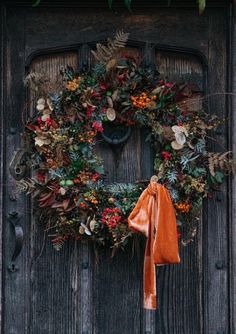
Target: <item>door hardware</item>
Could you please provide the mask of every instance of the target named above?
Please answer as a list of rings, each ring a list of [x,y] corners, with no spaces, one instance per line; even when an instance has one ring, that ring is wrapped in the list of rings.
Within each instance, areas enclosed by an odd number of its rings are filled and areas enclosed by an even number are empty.
[[[17,180],[21,180],[24,176],[26,172],[27,167],[23,159],[25,154],[25,150],[21,149],[19,149],[14,152],[12,160],[10,163],[9,167],[10,173],[13,178]]]
[[[18,270],[18,269],[15,264],[15,262],[20,253],[22,249],[23,243],[23,236],[24,238],[22,226],[19,223],[21,219],[21,215],[20,217],[18,213],[19,212],[13,211],[8,214],[8,221],[10,222],[14,229],[15,237],[15,248],[11,259],[11,263],[8,265],[8,269],[10,272],[14,272]]]

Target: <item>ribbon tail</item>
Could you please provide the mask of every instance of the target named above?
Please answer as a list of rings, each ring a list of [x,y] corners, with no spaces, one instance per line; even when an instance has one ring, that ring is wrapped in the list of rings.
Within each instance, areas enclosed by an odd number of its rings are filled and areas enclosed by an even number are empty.
[[[157,303],[156,298],[157,300],[156,293],[156,270],[153,257],[153,252],[151,251],[150,253],[150,247],[151,241],[150,238],[147,242],[145,254],[143,275],[144,275],[143,279],[144,289],[144,308],[146,309],[150,309],[155,310],[157,307]]]
[[[156,216],[157,212],[156,211],[156,202],[153,196],[150,196],[148,206],[149,222],[148,237],[146,243],[145,255],[144,262],[144,273],[143,271],[144,277],[143,276],[144,284],[144,309],[150,309],[155,310],[157,307],[156,276],[156,270],[154,258],[154,235]]]

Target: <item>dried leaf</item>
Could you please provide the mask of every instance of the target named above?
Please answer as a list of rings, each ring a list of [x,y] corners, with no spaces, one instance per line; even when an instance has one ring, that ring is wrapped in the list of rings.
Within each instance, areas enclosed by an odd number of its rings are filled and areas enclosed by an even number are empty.
[[[86,234],[90,236],[92,235],[91,231],[89,230],[87,226],[83,223],[81,223],[82,228],[83,227],[85,234]]]
[[[107,101],[110,108],[113,108],[113,101],[111,97],[109,96],[107,96]]]
[[[173,141],[172,140],[171,145],[174,150],[179,150],[183,148],[183,145],[179,144],[177,141]]]
[[[119,92],[117,88],[112,95],[112,98],[113,102],[117,100],[118,96],[118,92]]]
[[[106,72],[108,72],[112,69],[114,68],[117,63],[116,59],[114,58],[110,60],[109,60],[106,66]]]
[[[208,162],[210,174],[214,177],[216,174],[216,170],[217,168],[221,170],[227,171],[231,171],[233,167],[233,161],[227,157],[227,156],[232,152],[228,151],[223,153],[209,153],[208,156]]]

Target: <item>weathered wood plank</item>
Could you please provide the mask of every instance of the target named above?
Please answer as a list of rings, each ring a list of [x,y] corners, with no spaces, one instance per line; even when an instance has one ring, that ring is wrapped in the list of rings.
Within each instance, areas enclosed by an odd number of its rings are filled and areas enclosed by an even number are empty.
[[[5,57],[4,48],[6,41],[5,8],[6,7],[0,4],[0,16],[1,20],[0,29],[0,47],[1,51],[0,56],[0,76],[1,80],[0,81],[0,285],[2,288],[3,276],[3,241],[2,243],[3,237],[3,224],[4,218],[3,207],[3,203],[4,199],[3,198],[4,192],[3,190],[5,186],[4,177],[4,162],[5,158],[4,141],[5,136],[4,121],[4,103],[5,93],[6,93],[4,88],[5,84],[5,71],[4,73]],[[0,306],[0,333],[2,333],[3,321],[3,306],[1,301]],[[3,289],[0,289],[0,300],[3,301]]]
[[[100,262],[94,267],[93,282],[94,333],[111,333],[117,334],[121,332],[126,333],[141,333],[142,309],[141,283],[142,279],[142,264],[136,256],[132,256],[133,249],[130,246],[125,253],[121,251],[111,260],[111,250],[107,249],[103,251],[100,257]],[[142,163],[141,138],[139,129],[133,129],[131,136],[122,148],[115,149],[102,140],[97,149],[97,153],[103,158],[107,182],[133,182],[140,179],[144,174],[147,178],[147,171],[142,171]],[[139,52],[128,49],[121,52],[136,56]],[[146,161],[146,165],[151,165]],[[147,160],[150,161],[150,155]]]
[[[230,260],[230,292],[231,300],[230,324],[231,328],[230,329],[232,334],[236,334],[236,326],[235,322],[236,316],[236,239],[235,241],[236,233],[236,179],[235,174],[231,180],[231,191],[232,195],[229,209],[231,213],[230,218],[229,234],[230,236],[229,240]],[[230,143],[234,158],[236,155],[236,56],[235,58],[236,52],[236,5],[235,3],[231,9],[231,36],[230,43],[231,50],[229,72],[229,77],[233,95],[229,99],[229,106],[231,107],[231,111],[230,115],[231,121],[230,135],[231,139]]]
[[[28,285],[29,287],[29,267],[30,263],[25,259],[29,258],[29,226],[28,214],[26,210],[25,201],[23,197],[19,196],[16,201],[14,200],[15,182],[9,174],[8,170],[9,164],[13,156],[13,152],[18,148],[20,140],[21,117],[21,113],[23,109],[23,103],[24,97],[23,93],[24,59],[24,17],[18,17],[16,13],[12,12],[7,12],[7,19],[6,23],[8,38],[6,46],[6,61],[5,66],[7,87],[6,92],[5,112],[4,116],[6,133],[7,133],[5,144],[7,148],[6,153],[6,163],[5,178],[4,182],[6,185],[4,196],[5,203],[3,247],[4,247],[4,296],[7,296],[7,303],[4,304],[4,317],[3,332],[14,334],[21,332],[27,333],[29,322],[29,313],[22,310],[26,309],[30,299]],[[17,211],[22,217],[21,222],[26,236],[25,241],[25,246],[16,263],[19,270],[15,272],[8,271],[8,266],[11,266],[11,257],[13,253],[15,240],[12,227],[7,219],[8,214],[12,211]],[[18,22],[18,29],[13,32],[12,28],[16,22]]]
[[[228,202],[229,190],[225,184],[221,195],[214,194],[213,200],[206,202],[205,221],[203,225],[203,268],[204,272],[203,283],[204,290],[203,301],[204,313],[203,317],[204,323],[204,332],[211,334],[220,333],[229,333],[229,297],[228,293],[229,289],[228,262],[229,257],[228,250],[228,213]],[[207,92],[210,96],[208,101],[209,105],[209,111],[221,117],[227,116],[226,101],[225,97],[227,78],[226,79],[227,69],[226,39],[227,25],[227,17],[214,10],[209,17],[209,30],[208,71]],[[220,150],[227,149],[227,123],[222,129],[222,134],[217,136],[216,140],[219,142],[219,145],[212,143],[212,148]]]
[[[73,243],[66,245],[62,251],[56,254],[49,243],[48,238],[45,242],[45,248],[39,257],[43,243],[43,226],[39,226],[32,215],[31,246],[31,294],[34,301],[31,311],[31,332],[38,333],[60,332],[67,333],[86,332],[91,333],[92,323],[90,317],[90,300],[91,282],[90,277],[91,269],[89,251],[87,244]],[[59,73],[60,69],[64,68],[68,65],[76,69],[78,62],[77,52],[65,52],[65,53],[36,57],[31,63],[30,70],[42,73],[47,73],[55,87],[62,87],[63,79]],[[46,312],[50,321],[44,322],[45,313]]]
[[[198,236],[194,242],[185,247],[180,245],[180,255],[181,261],[180,265],[165,266],[157,268],[157,279],[158,299],[159,308],[156,313],[156,332],[163,334],[198,334],[202,333],[201,312],[201,300],[202,260],[200,255],[201,247],[201,229],[199,225]],[[193,56],[192,57],[183,53],[163,52],[156,50],[156,63],[161,76],[173,82],[189,81],[197,84],[201,90],[203,86],[204,75],[202,66],[200,60]]]
[[[118,9],[114,12],[103,8],[94,10],[87,8],[82,9],[68,8],[65,15],[64,9],[58,8],[55,16],[55,9],[49,7],[46,11],[40,10],[29,9],[26,19],[26,52],[27,56],[39,49],[61,47],[67,45],[72,45],[105,39],[117,30],[121,28],[130,33],[130,39],[146,42],[151,42],[164,45],[195,49],[207,55],[207,41],[205,34],[208,28],[207,14],[201,17],[195,14],[194,10],[187,8],[180,10],[176,16],[176,10],[162,9],[161,11],[148,8],[144,10],[138,8],[132,15],[126,10]],[[44,27],[44,29],[39,29],[36,27]],[[67,29],[61,29],[62,25]],[[45,21],[47,24],[45,28]]]

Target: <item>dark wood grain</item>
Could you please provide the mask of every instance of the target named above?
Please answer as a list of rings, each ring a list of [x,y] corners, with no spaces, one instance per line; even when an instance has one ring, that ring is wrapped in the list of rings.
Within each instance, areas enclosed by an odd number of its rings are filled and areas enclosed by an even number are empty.
[[[202,278],[201,249],[201,229],[199,225],[198,236],[195,241],[186,247],[180,245],[180,252],[181,264],[157,268],[157,275],[158,299],[159,309],[156,313],[156,332],[163,334],[169,333],[190,334],[198,334],[202,333],[201,304],[201,282]],[[165,52],[156,51],[156,62],[161,75],[171,81],[188,81],[192,83],[196,83],[201,89],[203,86],[204,75],[202,66],[199,59],[185,54],[180,54]]]
[[[35,333],[44,333],[57,332],[70,333],[83,332],[88,329],[87,324],[92,322],[88,318],[89,299],[90,283],[88,270],[89,264],[87,245],[82,245],[78,243],[72,243],[68,244],[58,253],[53,250],[48,239],[44,240],[43,224],[39,225],[32,214],[31,221],[31,266],[30,270],[31,286],[31,294],[33,302],[30,314],[31,324],[30,330]],[[67,53],[55,54],[49,56],[37,57],[32,61],[29,71],[34,71],[48,74],[51,80],[53,88],[60,89],[63,83],[63,78],[59,73],[61,68],[65,68],[68,65],[76,69],[78,61],[77,52],[65,52]],[[44,321],[46,315],[50,321]],[[87,268],[83,268],[86,262]]]
[[[230,216],[229,214],[230,223],[229,230],[229,234],[232,238],[229,238],[229,248],[230,276],[230,292],[229,292],[232,297],[230,300],[230,331],[235,334],[236,332],[236,326],[235,322],[236,316],[236,255],[236,239],[235,241],[236,233],[236,179],[235,174],[230,180],[230,184],[229,184],[232,195],[229,208]],[[229,44],[230,46],[230,53],[228,70],[229,76],[229,86],[233,94],[228,100],[229,112],[229,116],[231,119],[229,126],[229,143],[233,153],[233,156],[236,156],[236,90],[236,57],[235,59],[236,51],[236,10],[235,5],[231,9],[231,19],[230,24],[231,24]]]
[[[22,215],[25,234],[25,246],[17,262],[20,271],[11,274],[7,269],[14,246],[14,237],[5,218],[3,243],[4,261],[3,334],[86,333],[106,334],[110,333],[139,334],[147,333],[174,334],[233,334],[233,327],[229,324],[229,265],[228,203],[227,188],[222,199],[213,200],[206,208],[202,225],[203,233],[199,235],[198,243],[193,243],[186,248],[181,248],[181,265],[158,268],[157,277],[159,310],[155,312],[145,312],[142,307],[142,268],[144,244],[141,243],[139,252],[132,257],[132,249],[118,255],[111,261],[109,249],[101,252],[100,263],[96,266],[88,245],[68,243],[60,254],[53,251],[48,239],[40,256],[43,240],[43,226],[30,219],[31,210],[23,195],[18,196],[16,203],[9,198],[14,195],[15,183],[8,174],[8,166],[14,150],[19,146],[19,131],[21,124],[21,114],[24,109],[24,90],[22,81],[29,59],[33,60],[30,66],[40,71],[44,68],[55,78],[59,66],[69,64],[77,66],[78,46],[84,43],[89,44],[105,39],[120,28],[131,33],[130,38],[152,49],[149,55],[151,60],[155,58],[161,74],[173,80],[181,78],[193,80],[199,84],[202,91],[207,84],[210,94],[225,92],[226,87],[227,11],[210,9],[201,17],[196,15],[195,9],[185,8],[179,10],[175,8],[161,9],[135,9],[132,14],[120,8],[112,12],[103,8],[90,9],[70,8],[65,9],[61,8],[25,8],[7,7],[7,21],[4,28],[7,29],[8,38],[4,52],[4,72],[6,76],[6,96],[4,120],[4,129],[7,133],[3,145],[6,151],[6,166],[5,173],[8,186],[5,192],[4,214],[17,209]],[[145,142],[146,131],[136,129],[118,158],[104,142],[100,142],[100,152],[103,157],[109,181],[132,182],[138,178],[149,178],[152,173],[152,154],[149,143]],[[209,99],[209,110],[223,116],[226,112],[225,98],[221,95]],[[204,60],[209,67],[208,75],[203,67]],[[222,144],[226,144],[226,130],[222,136]],[[60,49],[64,49],[74,50],[68,53],[60,53]],[[16,128],[16,134],[10,133],[10,128]],[[42,55],[35,59],[36,54]]]
[[[5,158],[4,141],[5,134],[4,127],[4,108],[5,88],[4,90],[5,82],[5,74],[3,69],[5,64],[4,54],[2,50],[3,50],[6,40],[5,10],[4,6],[0,5],[0,16],[1,20],[0,29],[0,37],[1,35],[0,43],[0,47],[1,51],[0,56],[0,79],[1,77],[0,84],[0,190],[1,188],[0,195],[0,286],[2,286],[3,280],[2,281],[3,275],[3,237],[2,239],[3,233],[3,229],[4,213],[3,198],[4,194],[3,190],[4,188],[3,184],[4,174],[4,162]],[[3,306],[0,302],[0,328],[2,328],[3,320]],[[0,291],[0,300],[3,300],[3,288]]]
[[[203,225],[203,244],[204,292],[203,298],[204,306],[204,330],[206,333],[229,332],[229,305],[228,301],[229,277],[229,272],[228,261],[229,257],[228,250],[228,218],[229,220],[228,203],[229,190],[226,183],[223,188],[223,194],[219,195],[215,194],[212,201],[208,201],[206,205],[207,215],[207,223]],[[227,115],[226,102],[225,94],[227,81],[226,76],[226,55],[226,39],[222,37],[226,34],[227,25],[225,17],[221,16],[217,11],[213,11],[209,19],[209,43],[208,58],[209,64],[208,77],[209,111],[223,117]],[[227,149],[227,124],[222,129],[222,134],[217,136],[216,140],[219,144],[212,143],[213,148],[218,150]],[[216,28],[214,23],[217,20],[219,24]]]
[[[23,109],[24,97],[24,89],[23,85],[24,69],[24,17],[18,17],[12,13],[11,17],[6,17],[6,25],[8,37],[6,46],[5,63],[4,71],[5,71],[7,86],[5,100],[4,116],[5,122],[4,127],[6,131],[6,139],[5,143],[6,153],[6,166],[4,183],[6,187],[4,189],[4,197],[5,201],[4,206],[4,236],[3,241],[4,257],[3,261],[4,269],[4,299],[8,301],[4,305],[4,312],[3,333],[24,333],[29,325],[29,314],[27,305],[30,305],[30,283],[29,270],[30,262],[25,259],[29,259],[30,239],[30,229],[29,216],[26,207],[24,196],[18,196],[15,201],[15,182],[8,172],[8,168],[14,152],[19,146],[20,139],[21,117],[21,113]],[[11,272],[7,269],[11,264],[11,258],[13,253],[15,240],[12,227],[7,219],[8,214],[12,211],[17,211],[22,217],[21,223],[23,227],[25,235],[25,244],[22,253],[17,260],[16,265],[19,270],[15,272]],[[15,20],[18,20],[19,28],[13,35],[8,29],[15,24]]]

